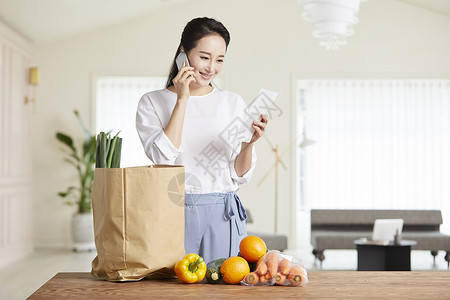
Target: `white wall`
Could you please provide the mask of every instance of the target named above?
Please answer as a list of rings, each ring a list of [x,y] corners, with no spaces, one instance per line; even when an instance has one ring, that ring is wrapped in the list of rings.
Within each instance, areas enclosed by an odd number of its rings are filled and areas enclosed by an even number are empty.
[[[63,157],[53,135],[58,130],[82,134],[72,113],[72,109],[78,109],[86,121],[91,114],[91,78],[93,74],[102,75],[165,76],[174,54],[184,25],[194,17],[207,15],[222,21],[230,31],[232,38],[223,72],[224,87],[241,94],[247,102],[251,101],[262,86],[279,92],[278,103],[285,112],[281,118],[271,123],[266,133],[272,142],[286,149],[295,133],[291,131],[293,122],[290,111],[293,106],[292,77],[350,77],[433,78],[450,77],[450,17],[434,13],[393,0],[376,0],[363,3],[355,36],[347,40],[349,44],[338,51],[328,51],[318,46],[318,41],[311,36],[312,26],[301,19],[301,8],[297,0],[236,0],[222,1],[200,0],[182,4],[175,10],[162,10],[128,23],[110,27],[40,46],[36,49],[35,64],[41,68],[41,84],[38,90],[37,110],[33,118],[34,218],[34,240],[37,247],[56,246],[70,246],[69,226],[72,209],[63,205],[56,193],[76,180],[73,170],[63,162]],[[261,139],[257,146],[259,161],[252,182],[241,188],[240,194],[245,206],[251,209],[255,223],[247,227],[253,231],[271,232],[273,227],[273,174],[260,188],[255,185],[270,167],[274,159],[273,153],[265,141]],[[288,234],[292,232],[290,213],[293,203],[291,170],[280,169],[279,210],[279,231]],[[288,166],[292,165],[291,156],[287,155],[283,159]]]

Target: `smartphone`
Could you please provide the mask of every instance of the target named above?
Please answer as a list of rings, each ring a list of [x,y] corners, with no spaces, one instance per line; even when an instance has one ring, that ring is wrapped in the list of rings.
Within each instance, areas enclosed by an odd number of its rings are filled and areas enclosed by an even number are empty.
[[[176,59],[176,63],[179,71],[182,68],[184,60],[186,62],[186,66],[190,66],[187,55],[184,51],[181,51],[177,57]]]

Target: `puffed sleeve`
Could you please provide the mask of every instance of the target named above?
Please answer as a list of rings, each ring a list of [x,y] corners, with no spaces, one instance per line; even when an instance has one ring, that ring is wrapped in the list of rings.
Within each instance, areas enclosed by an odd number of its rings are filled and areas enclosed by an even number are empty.
[[[243,176],[239,177],[235,169],[235,161],[241,150],[242,142],[249,142],[252,135],[248,135],[248,136],[240,140],[238,140],[234,147],[230,162],[229,168],[231,173],[231,179],[239,184],[247,183],[251,180],[256,164],[257,158],[256,154],[255,145],[253,145],[252,154],[252,161],[250,169],[246,172]],[[248,116],[248,110],[246,105],[243,99],[239,95],[239,105],[237,105],[238,109],[236,114],[243,122],[251,124],[251,120]]]
[[[154,164],[163,164],[174,165],[177,157],[183,151],[182,148],[176,148],[164,132],[164,129],[162,124],[156,113],[155,109],[149,96],[146,94],[142,96],[139,102],[136,117],[136,125],[137,131],[144,148],[145,153]]]

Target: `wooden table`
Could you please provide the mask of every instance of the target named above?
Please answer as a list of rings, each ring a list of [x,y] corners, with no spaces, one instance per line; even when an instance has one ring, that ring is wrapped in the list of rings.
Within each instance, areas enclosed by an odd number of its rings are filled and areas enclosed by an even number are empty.
[[[88,273],[59,273],[45,284],[27,299],[159,299],[163,298],[204,299],[269,299],[297,298],[304,299],[441,299],[450,299],[450,271],[414,271],[410,272],[382,271],[369,271],[365,272],[347,271],[317,271],[309,273],[309,283],[304,287],[264,286],[250,287],[239,285],[218,284],[214,285],[205,283],[191,284],[185,284],[175,279],[167,280],[144,280],[137,282],[108,282],[95,279]]]

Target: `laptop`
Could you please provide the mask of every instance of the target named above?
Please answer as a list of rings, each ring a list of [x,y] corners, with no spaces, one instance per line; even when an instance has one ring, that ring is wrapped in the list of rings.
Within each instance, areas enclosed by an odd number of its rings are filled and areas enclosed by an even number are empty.
[[[375,219],[372,235],[372,241],[377,242],[389,242],[394,241],[394,237],[397,232],[397,230],[400,235],[403,227],[404,219]]]

